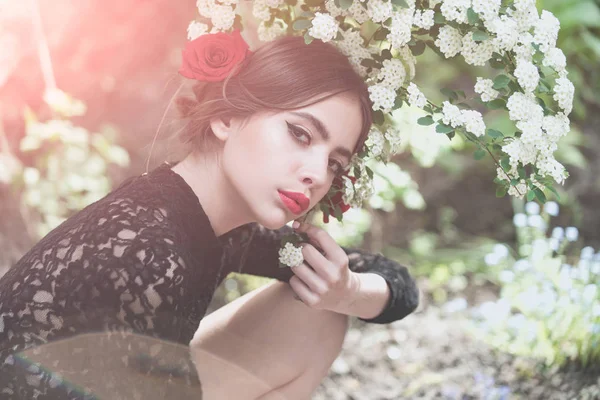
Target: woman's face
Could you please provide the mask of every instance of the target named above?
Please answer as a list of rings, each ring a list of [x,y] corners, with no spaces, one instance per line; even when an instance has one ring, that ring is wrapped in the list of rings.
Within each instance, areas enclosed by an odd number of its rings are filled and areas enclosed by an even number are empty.
[[[270,229],[278,229],[286,223],[303,215],[320,201],[328,191],[335,176],[341,174],[349,164],[351,153],[357,144],[362,126],[361,108],[357,97],[346,94],[339,94],[310,106],[290,111],[257,113],[245,122],[234,118],[227,124],[220,120],[211,120],[211,127],[216,136],[222,141],[221,166],[232,190],[232,204],[238,204],[241,209],[251,214],[251,219]]]

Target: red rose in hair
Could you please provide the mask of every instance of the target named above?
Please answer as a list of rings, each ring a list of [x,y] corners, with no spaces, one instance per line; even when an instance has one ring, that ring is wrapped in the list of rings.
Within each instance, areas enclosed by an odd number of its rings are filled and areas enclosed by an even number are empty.
[[[334,195],[330,197],[326,203],[327,208],[329,212],[323,212],[323,222],[328,224],[329,220],[329,215],[334,216],[334,211],[336,206],[338,206],[343,214],[352,207],[343,202],[344,187],[344,183],[343,176],[339,176],[334,179],[332,184],[332,188],[336,191]],[[356,182],[356,178],[352,176],[344,175],[348,178],[354,183]]]
[[[183,60],[179,73],[185,77],[201,81],[207,81],[212,82],[224,80],[233,68],[243,60],[250,52],[247,44],[241,35],[239,30],[235,30],[231,33],[218,32],[220,33],[200,35],[197,39],[188,42],[182,52]]]

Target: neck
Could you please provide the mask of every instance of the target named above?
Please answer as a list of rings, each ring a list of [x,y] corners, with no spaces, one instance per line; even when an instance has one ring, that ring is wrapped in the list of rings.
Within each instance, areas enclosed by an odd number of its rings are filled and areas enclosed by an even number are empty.
[[[173,171],[181,176],[191,188],[196,195],[209,221],[216,236],[220,236],[239,226],[253,222],[249,208],[232,186],[220,166],[217,158],[212,153],[206,154],[196,154],[192,153],[172,168]]]

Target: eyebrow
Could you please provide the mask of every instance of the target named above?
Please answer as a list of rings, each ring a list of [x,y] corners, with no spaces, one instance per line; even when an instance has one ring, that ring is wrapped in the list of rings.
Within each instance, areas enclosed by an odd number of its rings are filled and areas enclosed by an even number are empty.
[[[325,142],[328,142],[331,136],[329,132],[323,123],[318,118],[311,114],[306,112],[296,111],[292,111],[291,114],[298,116],[307,120],[315,127],[317,131]],[[350,160],[352,156],[352,152],[346,148],[341,146],[338,146],[333,150],[344,156],[349,160]]]

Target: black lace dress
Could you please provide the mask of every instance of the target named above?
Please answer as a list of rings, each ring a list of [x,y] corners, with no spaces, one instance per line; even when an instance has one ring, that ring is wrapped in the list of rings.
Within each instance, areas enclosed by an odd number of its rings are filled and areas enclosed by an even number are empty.
[[[16,263],[0,280],[0,399],[144,398],[142,387],[146,383],[132,381],[119,390],[120,367],[114,366],[115,360],[139,375],[150,375],[162,382],[158,387],[166,388],[162,396],[168,396],[168,384],[196,389],[201,385],[185,350],[205,313],[216,287],[233,271],[274,278],[287,282],[293,274],[289,268],[278,268],[278,253],[280,238],[289,228],[271,231],[254,224],[245,225],[217,238],[195,194],[182,178],[166,163],[148,174],[131,178],[105,197],[77,213],[47,235]],[[349,255],[352,271],[377,273],[386,279],[391,291],[390,303],[380,315],[366,322],[387,323],[404,318],[418,305],[418,291],[406,268],[383,257],[352,249],[345,249]],[[155,362],[162,354],[165,364]],[[114,393],[125,393],[120,398]]]

